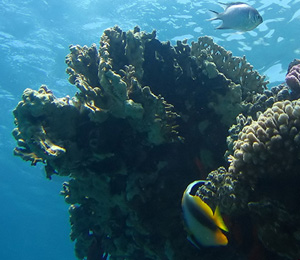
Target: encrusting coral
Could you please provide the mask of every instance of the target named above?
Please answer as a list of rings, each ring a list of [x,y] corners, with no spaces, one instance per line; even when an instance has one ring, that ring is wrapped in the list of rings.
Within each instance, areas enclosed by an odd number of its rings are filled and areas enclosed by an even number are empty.
[[[223,157],[228,129],[240,112],[247,114],[255,96],[263,93],[267,83],[244,58],[235,57],[207,37],[200,37],[198,42],[189,46],[186,41],[178,41],[176,46],[157,40],[155,31],[149,34],[142,31],[137,27],[125,33],[118,26],[104,31],[98,51],[95,43],[91,47],[75,45],[70,45],[70,53],[66,59],[69,82],[77,87],[78,91],[74,97],[56,98],[45,85],[38,90],[26,89],[14,112],[16,127],[13,134],[18,143],[14,153],[35,165],[39,162],[44,163],[48,179],[53,175],[69,176],[70,180],[64,183],[62,194],[70,205],[71,239],[76,242],[75,249],[78,259],[98,259],[102,253],[110,253],[112,260],[122,256],[132,259],[175,259],[214,258],[220,251],[199,251],[188,244],[182,224],[180,205],[181,194],[188,182],[223,163]],[[216,175],[227,177],[220,180],[215,191],[217,195],[219,183],[227,183],[224,187],[239,186],[239,178],[232,179],[232,173],[220,168],[211,178]],[[230,199],[223,198],[222,209],[226,211],[236,193],[236,189],[223,189]],[[222,255],[232,259],[237,255],[235,249],[223,248]],[[242,167],[237,161],[231,165],[237,168]],[[285,122],[285,117],[281,116],[280,121]],[[236,208],[241,204],[234,201]]]

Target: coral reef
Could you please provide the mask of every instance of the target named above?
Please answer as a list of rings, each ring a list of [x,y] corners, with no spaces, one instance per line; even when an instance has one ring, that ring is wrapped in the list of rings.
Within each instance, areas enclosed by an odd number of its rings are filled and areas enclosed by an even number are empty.
[[[286,171],[291,174],[290,169],[292,169],[297,161],[298,154],[296,149],[299,144],[299,137],[300,137],[298,129],[300,126],[300,103],[298,100],[294,101],[284,100],[286,101],[277,102],[270,108],[269,108],[259,116],[257,121],[253,121],[249,126],[245,126],[239,133],[239,137],[234,146],[234,155],[228,171],[238,172],[241,171],[245,174],[253,176],[257,175],[264,178],[263,174],[266,174],[266,172],[272,172],[272,179],[275,176],[281,176],[282,171]],[[256,165],[266,165],[270,159],[270,163],[267,171],[265,169],[261,169],[262,173],[258,173],[256,168],[255,171],[250,165],[260,168]],[[288,156],[282,161],[276,161],[275,158],[283,158],[283,156]],[[278,153],[278,150],[282,151],[285,150],[289,152],[286,154]]]
[[[300,231],[299,221],[298,223],[300,212],[296,205],[300,195],[299,191],[300,177],[298,173],[300,153],[299,155],[300,133],[299,134],[300,121],[300,100],[293,101],[285,100],[286,101],[277,102],[258,117],[258,121],[253,121],[250,126],[245,126],[239,134],[239,138],[234,145],[234,155],[231,159],[229,170],[235,174],[241,172],[249,185],[248,208],[255,221],[260,239],[266,248],[290,259],[294,259],[299,258],[300,254],[299,239],[297,235]]]
[[[263,93],[257,93],[253,96],[252,103],[247,103],[247,108],[243,113],[248,116],[246,118],[243,114],[239,114],[236,118],[236,124],[233,124],[229,129],[229,135],[227,138],[227,143],[228,149],[225,154],[225,159],[227,159],[230,154],[233,154],[233,150],[234,142],[238,139],[238,135],[244,126],[249,125],[253,119],[256,120],[262,111],[264,111],[272,106],[275,102],[279,101],[288,100],[292,100],[293,96],[288,87],[284,84],[280,84],[280,85],[272,87],[269,91],[269,89],[264,90]]]
[[[251,217],[258,233],[259,238],[264,247],[286,259],[298,259],[300,255],[299,239],[298,235],[300,231],[299,220],[300,212],[297,206],[300,195],[299,189],[300,181],[299,171],[300,155],[299,151],[300,139],[300,99],[292,101],[286,100],[274,103],[272,107],[260,114],[257,120],[240,116],[238,123],[232,131],[237,130],[238,137],[233,146],[233,154],[229,158],[230,162],[229,170],[221,168],[209,174],[205,183],[198,191],[198,195],[212,205],[219,205],[223,212],[233,216],[245,214]]]
[[[300,94],[300,60],[298,59],[296,59],[290,63],[286,77],[286,82],[289,87],[294,95],[298,98],[299,98]]]
[[[267,89],[262,92],[264,93],[257,93],[253,95],[253,97],[252,102],[247,104],[248,108],[245,114],[249,115],[256,119],[257,119],[257,113],[264,111],[268,108],[272,106],[275,102],[285,100],[290,100],[295,99],[292,95],[289,89],[286,85],[282,84],[280,84],[280,85],[272,87],[271,89]]]
[[[106,30],[100,41],[100,47],[99,55],[94,44],[89,48],[86,46],[70,46],[71,53],[67,56],[66,61],[68,65],[67,73],[70,75],[69,79],[70,83],[75,85],[81,92],[76,96],[78,100],[77,105],[80,106],[80,110],[89,110],[89,116],[93,122],[102,123],[106,121],[108,117],[112,116],[116,118],[128,119],[133,128],[140,132],[147,132],[149,143],[158,144],[164,142],[165,137],[171,139],[173,133],[176,137],[177,132],[172,124],[173,119],[177,117],[176,113],[172,112],[172,105],[166,103],[163,97],[159,96],[155,96],[147,86],[142,87],[134,77],[135,71],[133,65],[127,66],[123,65],[124,70],[119,71],[123,76],[117,74],[112,64],[114,59],[109,54],[111,49],[115,45],[114,40],[122,44],[125,40],[121,40],[123,34],[117,27],[115,30]],[[118,61],[126,58],[124,57],[118,57]],[[109,39],[112,34],[115,38]],[[130,38],[127,42],[129,45]],[[116,34],[111,33],[112,31]]]
[[[226,89],[225,95],[221,90],[215,91],[215,96],[210,103],[210,108],[214,110],[219,115],[221,115],[221,119],[223,123],[229,126],[234,123],[233,119],[240,113],[246,111],[247,107],[247,103],[251,103],[254,94],[262,93],[266,89],[267,81],[265,81],[265,76],[260,76],[246,60],[245,56],[242,58],[232,56],[231,52],[216,44],[210,36],[199,37],[198,42],[192,42],[191,55],[195,56],[197,65],[202,69],[202,73],[208,76],[209,79],[213,79],[218,78],[219,82],[221,81],[227,82],[222,84],[222,86],[216,85],[220,88]]]
[[[253,70],[253,66],[249,64],[246,60],[245,56],[241,58],[232,56],[231,52],[226,50],[222,47],[213,42],[213,38],[206,36],[199,38],[197,43],[194,42],[192,43],[191,54],[197,58],[197,63],[202,69],[204,73],[208,75],[209,78],[215,78],[218,76],[223,77],[236,84],[240,84],[242,87],[242,92],[244,98],[255,93],[261,93],[265,88],[268,82],[265,81],[265,76],[261,76],[257,71]]]
[[[34,166],[38,162],[42,162],[46,163],[46,171],[49,178],[54,173],[56,168],[60,168],[60,175],[69,175],[70,171],[66,169],[71,169],[76,166],[77,161],[80,160],[80,152],[76,142],[68,141],[77,137],[78,125],[82,117],[79,112],[73,104],[69,97],[61,98],[56,98],[50,90],[45,86],[41,86],[38,91],[30,89],[25,90],[22,97],[23,101],[20,102],[14,111],[14,114],[18,128],[14,128],[13,135],[18,141],[18,146],[14,151],[15,155],[21,156],[25,161],[30,160]],[[69,126],[66,129],[65,125]]]
[[[57,98],[45,85],[38,90],[26,89],[14,112],[16,127],[13,134],[18,143],[14,154],[35,165],[39,162],[44,164],[48,179],[53,175],[69,176],[69,180],[63,184],[62,194],[70,207],[71,238],[75,243],[76,256],[80,259],[97,259],[95,255],[106,252],[111,254],[111,259],[171,259],[175,260],[199,258],[214,259],[221,254],[229,259],[236,259],[243,254],[232,247],[215,250],[198,250],[190,246],[183,227],[180,206],[181,195],[188,183],[195,179],[206,177],[206,173],[224,163],[223,156],[226,146],[226,138],[229,128],[240,113],[250,116],[250,108],[259,103],[256,97],[268,93],[265,89],[267,83],[244,58],[235,57],[208,37],[202,37],[190,46],[186,41],[178,41],[174,47],[168,42],[163,43],[156,39],[156,32],[144,33],[137,27],[125,33],[118,26],[105,30],[100,40],[99,49],[94,43],[91,47],[75,45],[70,45],[70,53],[66,58],[69,82],[77,87],[78,91],[74,97]],[[246,209],[251,190],[243,188],[239,172],[244,168],[234,158],[231,167],[235,167],[237,173],[221,168],[209,175],[204,199],[214,205],[220,198],[222,211],[231,213],[239,210],[240,205]],[[240,192],[245,191],[246,195],[240,200]],[[250,126],[255,121],[249,121],[246,125]],[[241,121],[240,131],[245,124]],[[280,121],[286,120],[281,116]],[[236,129],[235,134],[240,137]]]

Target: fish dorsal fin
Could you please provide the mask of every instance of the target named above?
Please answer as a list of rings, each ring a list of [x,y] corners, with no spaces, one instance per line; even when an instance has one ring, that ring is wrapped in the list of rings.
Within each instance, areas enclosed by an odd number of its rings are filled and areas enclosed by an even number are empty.
[[[216,225],[221,229],[227,232],[228,232],[228,229],[224,222],[224,221],[220,213],[219,207],[217,206],[214,213],[214,217]]]
[[[239,5],[243,4],[248,5],[246,3],[240,2],[234,2],[226,3],[218,2],[218,3],[223,5],[226,6],[225,9],[226,10],[230,7],[235,5]]]
[[[246,4],[247,3],[241,2],[232,2],[228,3],[218,2],[220,4],[227,6],[238,5],[242,4]]]

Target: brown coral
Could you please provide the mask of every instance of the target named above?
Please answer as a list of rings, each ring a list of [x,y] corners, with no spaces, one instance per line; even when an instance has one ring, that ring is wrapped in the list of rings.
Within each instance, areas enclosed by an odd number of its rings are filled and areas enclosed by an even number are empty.
[[[201,68],[203,73],[210,79],[214,79],[218,78],[226,83],[226,94],[216,92],[214,97],[215,101],[210,101],[210,106],[216,113],[222,117],[222,122],[228,126],[234,123],[233,119],[240,113],[247,111],[247,106],[253,99],[254,94],[263,93],[269,81],[265,81],[265,76],[261,76],[257,71],[253,70],[253,66],[247,62],[245,56],[241,58],[233,56],[231,52],[216,44],[210,36],[199,37],[198,42],[192,42],[191,55],[195,56],[197,65]]]
[[[295,169],[300,154],[297,150],[299,142],[300,112],[300,104],[299,100],[293,101],[287,101],[277,102],[270,108],[269,108],[259,116],[257,121],[253,121],[250,125],[244,127],[239,134],[238,139],[235,143],[234,148],[234,154],[231,158],[231,164],[228,171],[236,172],[243,171],[243,173],[255,176],[256,174],[260,178],[264,178],[271,174],[272,178],[278,175],[278,178],[282,178],[282,172],[287,172],[285,176],[293,177],[296,173],[291,169]],[[263,165],[266,167],[259,169],[259,165]],[[260,170],[260,174],[256,172]]]
[[[299,238],[298,234],[300,230],[299,221],[300,212],[297,205],[300,197],[299,187],[300,183],[299,167],[300,161],[300,153],[299,149],[300,143],[300,100],[291,101],[287,100],[278,102],[259,115],[258,120],[251,120],[239,131],[237,140],[234,141],[233,154],[229,157],[230,163],[228,173],[223,167],[210,173],[204,186],[199,187],[198,194],[212,205],[219,205],[223,211],[232,216],[243,214],[251,217],[258,232],[259,239],[267,249],[287,259],[297,259],[300,255]],[[246,122],[245,118],[241,121]]]
[[[138,27],[131,31],[124,32],[118,27],[106,29],[101,38],[99,51],[94,44],[90,47],[75,45],[70,46],[70,53],[66,59],[69,81],[79,89],[74,98],[56,98],[50,90],[44,86],[37,91],[27,89],[14,112],[17,127],[14,131],[14,137],[19,141],[15,154],[35,164],[43,161],[49,179],[52,174],[69,175],[70,180],[64,183],[62,194],[70,205],[71,239],[75,241],[75,250],[78,258],[83,259],[90,254],[94,247],[101,252],[110,252],[113,256],[126,255],[133,259],[192,259],[206,254],[190,247],[183,229],[179,204],[182,189],[199,173],[193,161],[195,157],[204,162],[202,173],[223,161],[223,155],[228,127],[248,101],[250,81],[253,87],[250,92],[261,92],[266,83],[262,77],[258,75],[244,59],[238,61],[222,48],[206,38],[200,38],[199,43],[207,42],[200,47],[195,44],[191,48],[185,40],[172,47],[169,42],[163,43],[156,39],[155,31],[149,34],[140,31]],[[236,179],[230,179],[230,173],[220,170],[213,176],[227,175],[220,183],[229,189],[223,191],[230,197],[227,201],[225,195],[222,208],[229,207],[231,196],[235,196],[235,187],[231,192],[229,188],[236,185]],[[227,250],[224,255],[236,255],[233,251]],[[206,258],[213,258],[214,252],[209,251]],[[212,176],[211,186],[216,185]]]
[[[213,78],[221,74],[222,75],[236,84],[240,84],[242,86],[243,96],[243,100],[247,96],[252,95],[254,90],[256,94],[257,93],[262,93],[268,83],[265,79],[265,76],[261,76],[257,71],[253,70],[253,66],[249,64],[246,60],[245,56],[241,58],[232,56],[231,52],[226,50],[222,47],[213,42],[213,38],[206,36],[198,38],[198,42],[192,42],[191,54],[197,57],[197,61],[210,78]]]

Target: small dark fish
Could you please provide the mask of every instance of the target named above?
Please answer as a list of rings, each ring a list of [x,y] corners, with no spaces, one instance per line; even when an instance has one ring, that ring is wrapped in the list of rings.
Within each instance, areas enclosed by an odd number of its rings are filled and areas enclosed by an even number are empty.
[[[210,11],[216,14],[216,17],[210,19],[210,21],[215,20],[222,20],[223,23],[215,29],[233,29],[239,31],[250,31],[257,27],[257,26],[263,22],[263,19],[257,10],[251,6],[247,4],[242,2],[222,3],[218,3],[225,5],[226,7],[223,13],[219,13],[215,11],[211,10]]]

